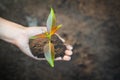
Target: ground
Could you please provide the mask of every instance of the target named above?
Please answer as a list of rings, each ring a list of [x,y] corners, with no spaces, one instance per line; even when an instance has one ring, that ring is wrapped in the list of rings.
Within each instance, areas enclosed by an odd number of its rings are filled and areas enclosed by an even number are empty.
[[[30,58],[23,54],[18,48],[11,44],[5,42],[1,40],[0,43],[0,72],[1,80],[120,80],[120,58],[119,60],[120,54],[120,43],[119,45],[120,37],[120,25],[119,20],[120,22],[120,15],[119,17],[120,11],[120,1],[118,0],[58,0],[24,0],[12,0],[14,1],[6,0],[0,0],[0,13],[1,17],[5,18],[12,21],[16,22],[25,26],[28,26],[28,22],[27,17],[36,18],[37,18],[39,27],[41,25],[45,25],[47,17],[49,13],[51,5],[55,10],[56,14],[58,23],[63,25],[63,26],[58,33],[66,40],[66,43],[72,44],[74,48],[73,51],[72,60],[68,62],[62,61],[55,62],[55,68],[50,68],[46,61],[37,61]]]

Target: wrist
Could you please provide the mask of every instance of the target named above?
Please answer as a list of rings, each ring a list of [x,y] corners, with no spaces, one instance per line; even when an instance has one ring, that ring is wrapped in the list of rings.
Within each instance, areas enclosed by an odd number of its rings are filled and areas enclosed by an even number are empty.
[[[20,37],[20,35],[24,35],[25,33],[26,27],[23,27],[23,26],[10,21],[6,20],[2,18],[0,18],[0,39],[1,39],[8,42],[13,43],[14,43],[16,39]]]

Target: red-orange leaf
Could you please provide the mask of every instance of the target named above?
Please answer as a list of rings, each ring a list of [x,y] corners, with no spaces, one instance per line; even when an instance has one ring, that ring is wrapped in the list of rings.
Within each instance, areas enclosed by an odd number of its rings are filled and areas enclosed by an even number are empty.
[[[46,38],[46,33],[42,33],[44,34],[39,34],[31,37],[30,39],[42,38]]]
[[[50,34],[51,36],[60,28],[61,28],[62,25],[58,25],[58,26],[52,28],[52,30]]]

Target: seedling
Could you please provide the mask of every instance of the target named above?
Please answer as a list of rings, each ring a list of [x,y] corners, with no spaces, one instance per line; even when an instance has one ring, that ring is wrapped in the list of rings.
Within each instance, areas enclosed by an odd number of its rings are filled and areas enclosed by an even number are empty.
[[[51,7],[51,10],[46,23],[47,28],[47,32],[46,32],[42,34],[41,34],[31,37],[31,39],[42,38],[47,38],[48,39],[48,43],[44,46],[44,55],[46,59],[52,68],[53,67],[54,67],[55,51],[54,49],[54,45],[55,44],[51,43],[51,39],[52,35],[56,33],[56,31],[62,26],[60,25],[56,26],[56,18],[54,12],[54,11]]]

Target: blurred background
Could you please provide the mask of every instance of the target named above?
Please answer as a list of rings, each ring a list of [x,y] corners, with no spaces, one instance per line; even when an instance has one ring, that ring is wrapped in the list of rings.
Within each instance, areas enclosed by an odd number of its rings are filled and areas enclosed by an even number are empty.
[[[0,40],[0,80],[120,80],[120,1],[118,0],[0,0],[0,17],[2,17],[11,21],[13,21],[22,25],[27,26],[37,25],[38,26],[45,25],[50,9],[50,7],[53,7],[55,11],[57,17],[57,21],[58,23],[63,25],[63,26],[59,31],[58,33],[66,40],[66,43],[72,44],[74,48],[73,51],[72,60],[68,62],[63,61],[59,61],[55,62],[55,67],[51,68],[46,61],[38,61],[34,60],[27,56],[22,53],[17,47],[13,45]]]

